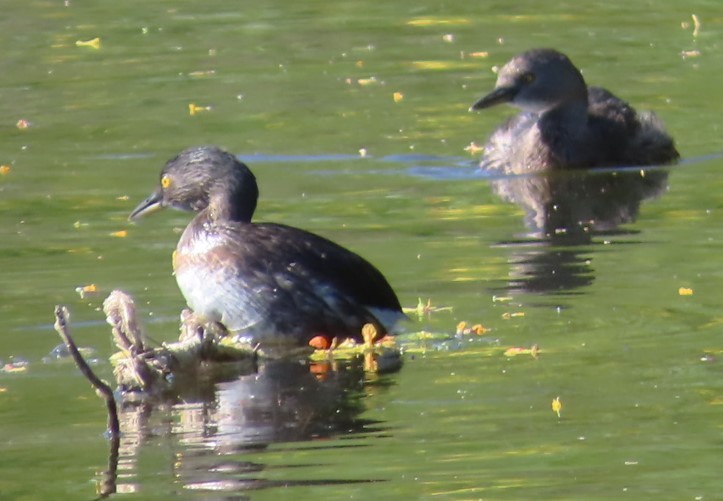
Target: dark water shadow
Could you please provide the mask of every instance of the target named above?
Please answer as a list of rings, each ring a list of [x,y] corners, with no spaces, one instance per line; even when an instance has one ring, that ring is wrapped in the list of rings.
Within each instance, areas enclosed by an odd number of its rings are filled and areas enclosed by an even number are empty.
[[[363,363],[357,360],[349,362],[308,363],[276,361],[259,366],[258,371],[223,382],[197,385],[188,392],[169,398],[124,403],[121,413],[121,438],[117,464],[119,485],[107,486],[117,478],[111,467],[98,482],[111,492],[143,491],[143,479],[150,477],[142,471],[143,458],[159,447],[166,452],[167,460],[165,467],[155,462],[151,478],[168,473],[167,483],[182,491],[200,492],[207,499],[245,499],[239,493],[267,488],[301,486],[324,486],[385,481],[379,478],[345,478],[319,459],[319,464],[292,462],[270,466],[263,462],[263,455],[271,444],[285,443],[284,451],[293,454],[294,447],[287,444],[297,442],[305,457],[322,458],[325,450],[343,448],[362,448],[367,446],[357,441],[346,443],[330,439],[341,436],[366,434],[377,440],[386,434],[384,423],[360,418],[364,408],[364,398],[393,384],[389,376],[375,376],[364,372]],[[313,467],[320,476],[300,480],[293,473],[294,469]],[[279,479],[279,470],[291,473],[288,480]],[[273,480],[265,478],[268,469],[273,469]],[[319,454],[305,454],[316,449]]]
[[[525,224],[529,231],[518,238],[496,244],[509,249],[510,277],[506,288],[509,292],[548,293],[572,293],[594,282],[593,256],[607,248],[611,238],[618,236],[626,236],[625,242],[630,245],[636,241],[631,238],[641,230],[620,228],[637,219],[643,201],[659,197],[667,191],[669,173],[668,169],[654,167],[642,169],[637,168],[593,169],[541,173],[533,175],[503,177],[490,180],[490,185],[494,193],[504,201],[516,204],[525,211]]]
[[[668,170],[659,168],[641,169],[626,169],[615,170],[583,170],[540,173],[535,175],[506,177],[491,180],[490,185],[496,195],[505,201],[517,204],[525,211],[525,223],[529,230],[528,238],[543,239],[556,244],[575,245],[589,243],[594,235],[613,234],[619,226],[636,220],[642,201],[660,196],[667,190]]]

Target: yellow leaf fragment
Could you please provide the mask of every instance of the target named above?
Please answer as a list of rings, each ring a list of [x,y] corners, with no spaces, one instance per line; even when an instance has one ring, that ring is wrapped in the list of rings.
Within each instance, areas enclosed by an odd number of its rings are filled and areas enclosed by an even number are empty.
[[[212,109],[210,106],[201,106],[197,105],[194,103],[189,103],[188,107],[189,113],[190,116],[194,116],[200,112],[209,111]]]
[[[119,238],[123,238],[127,237],[128,233],[127,230],[121,230],[119,231],[118,231],[110,233],[110,236]]]
[[[489,57],[489,52],[485,51],[478,51],[476,52],[472,52],[467,54],[467,56],[474,58],[485,58]]]
[[[89,40],[83,41],[79,40],[74,43],[78,47],[89,47],[95,49],[99,49],[100,47],[101,41],[99,37]]]
[[[24,119],[19,119],[16,123],[16,127],[19,129],[26,129],[30,128],[32,124],[28,120]]]
[[[507,320],[508,319],[520,317],[524,317],[526,313],[522,312],[507,312],[502,314],[502,318]]]
[[[678,294],[681,296],[688,296],[693,295],[693,290],[692,288],[680,287],[678,290]]]
[[[88,285],[76,287],[75,291],[80,295],[81,299],[83,299],[90,295],[94,294],[98,292],[98,287],[94,284],[90,284]]]
[[[478,145],[474,142],[471,142],[469,145],[464,148],[465,151],[473,155],[477,154],[485,149],[484,148],[484,147]]]
[[[359,154],[361,158],[365,158],[368,154],[368,152],[366,148],[360,148],[358,151]]]
[[[439,307],[433,306],[429,298],[426,303],[421,300],[423,299],[419,298],[416,307],[403,307],[402,309],[404,313],[414,313],[418,315],[420,319],[429,314],[444,311],[451,311],[454,309],[451,307]]]
[[[693,21],[694,25],[693,37],[697,37],[700,32],[701,24],[700,20],[696,14],[692,14],[691,17]]]
[[[394,92],[393,97],[394,102],[397,103],[403,100],[404,98],[404,97],[403,93],[399,92]]]
[[[511,347],[504,351],[504,356],[508,357],[512,357],[520,355],[529,355],[533,357],[533,358],[537,358],[540,351],[539,345],[535,344],[529,348],[523,347]]]
[[[468,335],[472,334],[477,335],[483,335],[490,330],[486,328],[481,324],[475,324],[470,327],[468,325],[465,321],[462,321],[457,324],[456,331],[456,335]]]
[[[0,175],[4,175],[2,176],[9,174],[11,170],[11,167],[8,165],[3,164],[5,165],[0,165]]]
[[[469,19],[463,18],[439,18],[427,17],[425,18],[416,18],[408,21],[407,24],[411,26],[425,27],[429,26],[452,25],[465,25],[470,23]]]
[[[448,69],[452,67],[452,63],[447,61],[412,61],[411,64],[414,68],[422,70],[444,70]]]
[[[373,76],[372,76],[368,78],[361,78],[357,80],[357,83],[362,86],[367,86],[369,85],[378,83],[378,80]]]
[[[510,296],[499,296],[493,295],[492,301],[495,302],[505,302],[510,301],[514,298]]]
[[[216,74],[215,70],[199,70],[197,71],[193,71],[189,73],[189,76],[194,77],[205,77],[212,76]]]
[[[553,399],[551,406],[552,410],[552,411],[556,413],[559,419],[561,417],[561,413],[560,412],[562,408],[562,404],[559,396],[558,396]]]

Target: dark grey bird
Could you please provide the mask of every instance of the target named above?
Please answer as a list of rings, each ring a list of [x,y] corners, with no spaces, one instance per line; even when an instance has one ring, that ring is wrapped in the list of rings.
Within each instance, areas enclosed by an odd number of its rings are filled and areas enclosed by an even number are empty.
[[[335,338],[362,338],[362,327],[368,323],[373,324],[380,335],[387,333],[397,321],[405,317],[395,293],[381,272],[362,257],[327,239],[300,229],[280,224],[251,222],[259,193],[255,177],[248,167],[229,153],[213,146],[186,149],[167,163],[162,170],[158,188],[131,213],[130,218],[135,219],[166,206],[198,213],[182,234],[173,257],[173,266],[178,284],[190,307],[203,322],[219,322],[230,332],[264,348],[304,346],[313,338],[323,336],[329,343]]]
[[[532,49],[514,57],[499,70],[495,89],[472,105],[470,111],[485,109],[500,103],[508,103],[523,110],[495,131],[486,144],[481,164],[483,168],[501,171],[506,174],[520,174],[551,169],[565,169],[610,166],[643,166],[669,164],[680,158],[672,138],[665,130],[661,120],[653,112],[637,112],[627,103],[603,88],[587,86],[583,76],[566,55],[552,49]]]

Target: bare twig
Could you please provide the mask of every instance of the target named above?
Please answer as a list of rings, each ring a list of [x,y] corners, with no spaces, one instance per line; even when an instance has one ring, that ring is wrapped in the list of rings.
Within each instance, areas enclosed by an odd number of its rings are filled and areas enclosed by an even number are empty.
[[[108,430],[113,441],[119,440],[120,434],[120,428],[117,411],[116,403],[112,389],[95,375],[78,350],[76,345],[72,339],[69,332],[69,312],[65,306],[56,306],[54,311],[56,320],[54,325],[55,329],[63,340],[77,366],[81,372],[90,382],[106,401],[108,413]]]

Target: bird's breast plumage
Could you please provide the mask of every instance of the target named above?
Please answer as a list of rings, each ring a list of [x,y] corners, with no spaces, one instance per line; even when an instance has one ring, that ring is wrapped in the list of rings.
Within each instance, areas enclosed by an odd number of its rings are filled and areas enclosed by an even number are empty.
[[[221,322],[228,330],[253,336],[276,337],[310,337],[317,332],[343,336],[358,336],[359,325],[373,323],[384,329],[372,311],[376,309],[400,312],[400,308],[395,295],[382,275],[370,264],[355,254],[319,236],[284,225],[204,221],[202,216],[197,216],[184,232],[178,244],[174,261],[177,282],[190,307],[204,319]]]

